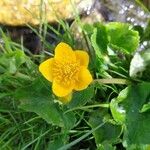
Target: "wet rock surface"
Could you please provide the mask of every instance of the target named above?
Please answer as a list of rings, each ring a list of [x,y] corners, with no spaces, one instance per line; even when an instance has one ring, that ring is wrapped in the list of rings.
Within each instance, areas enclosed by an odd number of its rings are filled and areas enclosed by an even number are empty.
[[[93,0],[75,0],[71,2],[70,0],[42,0],[44,1],[38,0],[11,0],[13,1],[7,0],[1,0],[0,3],[0,23],[3,24],[13,26],[22,26],[28,24],[33,25],[37,25],[41,23],[46,21],[49,22],[55,22],[59,19],[64,19],[73,18],[75,14],[75,13],[74,9],[76,8],[80,13],[90,8],[93,3]],[[73,4],[74,6],[75,8],[73,8]]]

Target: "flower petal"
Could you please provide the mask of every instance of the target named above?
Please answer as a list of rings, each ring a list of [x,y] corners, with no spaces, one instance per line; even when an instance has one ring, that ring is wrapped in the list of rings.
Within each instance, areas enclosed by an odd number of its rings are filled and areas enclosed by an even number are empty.
[[[70,86],[66,87],[60,84],[55,80],[54,80],[52,85],[52,89],[54,94],[59,97],[64,97],[68,95],[72,92],[73,88],[74,87]]]
[[[71,60],[72,61],[76,61],[76,57],[74,52],[70,46],[67,44],[62,42],[58,44],[55,49],[55,58],[60,61]]]
[[[89,56],[87,52],[79,50],[76,50],[75,53],[77,61],[79,61],[81,66],[86,66],[87,67],[89,63]]]
[[[81,67],[78,75],[78,79],[75,84],[75,88],[74,89],[78,91],[82,90],[87,88],[89,84],[93,81],[92,77],[89,71],[86,67]]]
[[[39,67],[39,70],[45,78],[51,82],[52,82],[53,78],[52,74],[52,70],[53,66],[54,58],[51,58],[41,63]]]
[[[64,97],[60,97],[59,100],[60,101],[64,104],[66,104],[70,102],[72,98],[72,93],[69,93],[68,95]]]

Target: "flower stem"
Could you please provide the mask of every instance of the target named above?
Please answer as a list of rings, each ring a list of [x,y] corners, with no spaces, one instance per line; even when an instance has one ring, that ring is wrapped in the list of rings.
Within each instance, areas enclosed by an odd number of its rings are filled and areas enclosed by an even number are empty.
[[[109,108],[109,104],[107,103],[103,104],[101,104],[89,105],[80,107],[76,107],[68,110],[63,114],[65,114],[72,111],[79,110],[83,110],[91,108],[100,107],[105,108]]]
[[[112,78],[108,79],[96,79],[93,81],[101,84],[123,84],[127,85],[130,84],[130,81],[126,79]]]

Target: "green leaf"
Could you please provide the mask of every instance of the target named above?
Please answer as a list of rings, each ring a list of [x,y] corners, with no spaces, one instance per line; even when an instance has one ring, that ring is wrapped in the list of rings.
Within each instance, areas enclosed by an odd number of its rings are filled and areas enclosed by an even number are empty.
[[[134,144],[135,145],[128,146],[127,150],[149,150],[150,149],[150,145],[143,144],[142,146],[142,144],[138,145]]]
[[[64,143],[62,139],[62,137],[61,137],[57,139],[56,139],[53,141],[49,143],[48,148],[50,150],[56,150],[64,145]]]
[[[112,99],[112,101],[110,103],[110,108],[112,115],[114,119],[117,123],[122,124],[125,122],[125,118],[126,112],[124,108],[122,107],[124,106],[120,106],[119,103],[123,101],[127,96],[128,92],[128,90],[126,87],[125,89],[121,91],[116,99]]]
[[[63,125],[63,121],[61,117],[61,113],[59,110],[59,109],[58,105],[53,102],[52,94],[50,86],[49,86],[41,80],[37,79],[30,85],[19,90],[17,90],[16,95],[17,99],[19,99],[21,103],[19,107],[25,110],[30,112],[34,112],[38,114],[40,117],[44,119],[49,123],[61,126]]]
[[[149,127],[150,121],[150,112],[148,111],[141,113],[142,108],[146,105],[145,104],[149,103],[150,99],[150,83],[146,82],[144,83],[139,84],[135,85],[132,85],[128,87],[123,91],[125,91],[125,95],[124,92],[118,96],[119,97],[115,100],[118,105],[123,108],[124,111],[125,109],[125,119],[124,124],[125,128],[124,135],[124,142],[128,144],[127,145],[135,144],[139,145],[140,144],[149,144],[150,142],[150,125]],[[111,107],[111,109],[112,113],[115,120],[118,121],[120,117],[116,116],[120,113],[117,108],[116,111],[117,115],[114,115],[114,114]],[[123,95],[121,101],[117,100]],[[112,104],[115,102],[111,102]]]
[[[140,112],[142,112],[142,113],[150,110],[150,101],[148,104],[144,104]]]
[[[106,142],[102,144],[96,149],[99,150],[116,150],[116,147],[114,147],[110,144],[107,142]]]
[[[133,28],[128,24],[126,23],[112,22],[105,25],[100,23],[95,24],[94,27],[93,33],[91,37],[92,46],[93,46],[97,56],[100,58],[102,57],[101,55],[107,54],[107,51],[108,47],[109,47],[114,50],[118,50],[123,52],[129,54],[133,52],[138,48],[139,42],[139,35],[137,31],[133,30]]]
[[[120,135],[122,128],[120,125],[116,125],[109,122],[106,122],[105,125],[100,128],[93,133],[97,146],[102,143],[105,142],[113,143],[117,141]],[[100,124],[105,120],[109,120],[110,118],[110,117],[107,111],[101,110],[96,110],[98,111],[93,111],[93,112],[90,117],[89,121],[89,125],[90,124],[92,128],[94,128],[98,125]]]
[[[86,24],[88,23],[84,24],[83,25],[83,30],[84,30],[86,34],[90,36],[92,33],[93,35],[93,32],[94,26],[90,24]]]
[[[25,63],[26,59],[26,57],[23,51],[19,50],[15,50],[17,51],[12,51],[8,53],[3,54],[0,58],[0,73],[5,73],[7,72],[12,74],[16,72],[19,67],[24,63]]]
[[[141,41],[143,36],[144,36],[144,31],[143,27],[142,27],[138,25],[137,25],[132,28],[136,31],[138,31],[140,37],[140,41]]]
[[[60,108],[58,104],[59,103],[54,103],[54,99],[52,93],[51,88],[47,82],[41,78],[38,78],[30,85],[26,87],[20,89],[16,91],[15,96],[16,98],[20,100],[20,104],[21,103],[19,107],[25,110],[30,112],[34,112],[49,123],[55,125],[57,125],[61,127],[72,128],[75,122],[75,120],[74,116],[72,113],[63,115],[63,111]],[[68,121],[71,120],[71,122]]]
[[[108,42],[106,29],[104,25],[99,23],[98,23],[94,25],[95,28],[93,32],[94,32],[92,36],[91,35],[92,46],[93,46],[95,51],[97,55],[97,56],[101,58],[102,56],[100,55],[108,53],[107,52],[107,48]]]
[[[63,113],[63,117],[64,127],[65,129],[69,130],[74,127],[74,126],[76,122],[75,114],[72,112],[68,112],[70,113]],[[64,109],[63,112],[65,111]]]
[[[73,97],[70,103],[68,104],[69,108],[73,108],[85,105],[86,103],[90,101],[94,94],[94,86],[92,85],[90,86],[84,90],[80,91],[81,92],[78,91],[73,93]]]
[[[58,136],[56,139],[55,137],[53,141],[52,139],[48,145],[48,150],[57,150],[61,147],[65,145],[68,141],[68,139],[64,134],[62,135],[58,135]]]
[[[133,52],[138,48],[139,42],[139,35],[137,31],[132,30],[131,26],[128,24],[116,22],[111,22],[113,23],[108,23],[106,26],[107,33],[109,41],[109,46],[113,48],[115,50],[119,50],[125,53],[129,54]]]

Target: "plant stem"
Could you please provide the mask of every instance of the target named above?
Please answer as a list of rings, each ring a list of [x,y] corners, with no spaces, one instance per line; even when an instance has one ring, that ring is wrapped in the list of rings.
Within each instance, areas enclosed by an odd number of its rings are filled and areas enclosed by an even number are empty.
[[[96,79],[93,81],[101,84],[123,84],[127,85],[130,84],[130,81],[126,79],[112,78],[108,79]]]
[[[81,107],[76,107],[72,109],[67,110],[64,114],[65,114],[72,111],[78,110],[80,110],[78,109],[83,110],[91,108],[100,107],[105,108],[109,108],[109,104],[105,103],[107,104],[101,104],[89,105]]]

